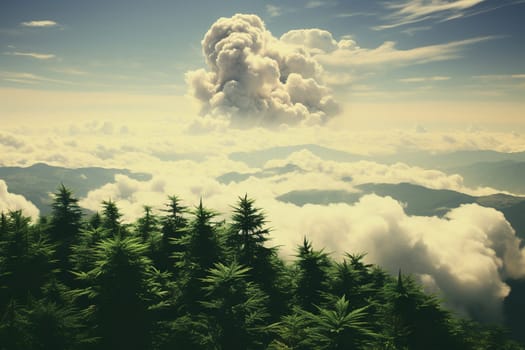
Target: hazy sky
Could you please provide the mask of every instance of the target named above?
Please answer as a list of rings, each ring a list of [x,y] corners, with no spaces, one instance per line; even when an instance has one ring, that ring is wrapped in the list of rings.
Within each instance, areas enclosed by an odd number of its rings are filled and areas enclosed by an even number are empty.
[[[496,124],[499,129],[522,129],[525,83],[525,32],[522,25],[525,9],[524,1],[509,0],[409,1],[283,1],[279,2],[215,1],[65,1],[2,1],[0,15],[0,86],[4,98],[9,101],[0,110],[3,119],[8,119],[15,110],[19,115],[35,91],[52,91],[59,101],[70,97],[60,97],[59,92],[91,92],[126,95],[134,101],[152,96],[183,96],[188,90],[185,78],[188,71],[206,67],[200,42],[209,28],[220,17],[230,17],[236,13],[256,14],[263,20],[267,30],[277,39],[292,30],[317,28],[328,32],[336,44],[345,42],[340,49],[311,53],[323,67],[322,80],[342,107],[340,114],[352,121],[354,127],[369,126],[368,117],[361,114],[373,104],[373,112],[393,125],[399,122],[440,126],[465,120],[465,125],[480,123]],[[48,103],[36,107],[42,113],[56,114],[58,107],[49,105],[49,98],[43,97]],[[124,113],[132,112],[105,95],[114,110]],[[171,100],[163,99],[161,104],[170,106]],[[93,97],[76,95],[80,100]]]

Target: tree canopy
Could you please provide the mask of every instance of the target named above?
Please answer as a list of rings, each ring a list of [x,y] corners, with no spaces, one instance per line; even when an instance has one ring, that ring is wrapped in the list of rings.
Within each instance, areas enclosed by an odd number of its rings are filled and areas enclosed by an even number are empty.
[[[426,294],[414,276],[400,274],[391,276],[380,267],[366,263],[366,254],[349,252],[343,259],[336,260],[305,237],[298,247],[295,259],[288,261],[283,260],[269,238],[270,229],[264,211],[256,206],[255,200],[243,195],[232,207],[230,221],[205,207],[202,201],[190,211],[178,196],[169,196],[165,207],[159,210],[145,204],[143,215],[134,222],[124,222],[116,201],[102,201],[100,214],[83,212],[71,190],[62,185],[55,193],[50,216],[34,223],[20,211],[0,211],[0,350],[37,349],[71,350],[112,349],[293,349],[297,350],[314,349],[523,349],[522,345],[510,339],[505,328],[464,319],[445,309],[436,295]]]

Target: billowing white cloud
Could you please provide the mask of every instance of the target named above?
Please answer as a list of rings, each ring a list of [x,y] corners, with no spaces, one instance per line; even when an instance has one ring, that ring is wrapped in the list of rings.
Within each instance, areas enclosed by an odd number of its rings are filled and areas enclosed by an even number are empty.
[[[273,243],[281,245],[286,253],[293,254],[292,248],[306,235],[318,249],[323,248],[337,257],[346,252],[355,253],[367,252],[365,260],[370,263],[378,264],[394,275],[400,268],[404,273],[413,274],[421,280],[428,289],[439,294],[447,306],[464,315],[487,321],[501,321],[503,300],[510,290],[504,281],[507,277],[521,278],[525,276],[525,252],[519,248],[520,241],[501,213],[495,210],[474,205],[465,205],[450,211],[444,218],[407,216],[401,204],[388,197],[384,198],[369,194],[354,205],[341,204],[325,206],[307,205],[299,208],[289,204],[276,204],[268,211],[272,226],[276,228]]]
[[[257,200],[257,205],[265,209],[272,229],[270,245],[281,245],[281,255],[290,259],[305,234],[318,249],[323,248],[337,258],[347,252],[356,253],[367,252],[366,262],[378,264],[393,274],[400,269],[405,273],[413,274],[422,281],[428,289],[441,295],[449,307],[464,315],[490,321],[500,321],[502,302],[511,289],[504,282],[506,278],[520,278],[525,276],[525,255],[513,230],[500,212],[473,204],[453,209],[442,218],[410,216],[405,213],[403,205],[392,199],[369,195],[363,196],[356,204],[306,205],[302,207],[276,201],[275,195],[296,188],[304,188],[310,183],[336,183],[330,176],[317,173],[292,174],[270,178],[259,178],[251,177],[240,183],[221,184],[200,172],[201,165],[188,161],[173,167],[182,170],[168,174],[156,176],[150,181],[140,182],[119,174],[113,183],[91,192],[79,204],[94,210],[100,210],[100,201],[110,199],[116,200],[124,215],[125,220],[135,220],[142,212],[142,205],[147,204],[159,208],[165,203],[167,194],[178,194],[189,206],[194,205],[202,198],[206,206],[220,211],[227,220],[231,209],[229,205],[235,203],[237,196],[246,193]],[[218,164],[222,161],[218,159],[214,163]]]
[[[30,217],[35,221],[39,218],[39,211],[37,207],[31,202],[27,200],[24,196],[17,194],[9,193],[7,185],[4,180],[0,179],[0,212],[6,213],[9,211],[22,210],[23,214]]]
[[[124,215],[124,220],[131,221],[137,218],[141,215],[143,205],[147,205],[149,201],[144,201],[141,205],[139,201],[144,199],[145,195],[154,187],[153,183],[146,183],[135,180],[123,175],[115,175],[115,182],[107,184],[99,188],[89,192],[87,197],[81,200],[79,203],[82,207],[95,211],[99,211],[101,207],[101,203],[104,201],[110,200],[118,202],[119,209],[121,210]]]
[[[292,189],[310,188],[323,189],[343,189],[353,191],[353,186],[368,183],[390,183],[394,184],[405,182],[419,185],[433,189],[444,189],[453,190],[474,195],[481,195],[492,194],[499,191],[491,188],[478,188],[474,189],[466,187],[461,176],[457,174],[447,174],[439,170],[427,169],[416,166],[411,166],[404,163],[395,163],[391,165],[382,164],[371,161],[343,162],[324,160],[307,150],[303,150],[293,153],[285,159],[271,160],[265,164],[265,168],[281,167],[291,164],[305,171],[294,175],[290,182],[283,185],[283,189],[287,186]],[[313,175],[324,178],[322,181],[312,181]],[[278,176],[276,182],[283,184],[283,179]],[[351,183],[340,179],[351,178]],[[288,174],[282,177],[287,178]]]
[[[307,52],[274,37],[266,28],[262,20],[256,15],[237,14],[230,18],[221,18],[214,23],[206,34],[202,42],[203,52],[208,68],[188,72],[186,76],[192,95],[202,103],[201,113],[204,119],[226,118],[232,125],[238,127],[291,125],[296,124],[319,124],[336,114],[339,108],[327,87],[323,85],[320,78],[322,67]],[[202,121],[199,123],[209,125],[213,123]]]
[[[313,28],[315,29],[302,29],[289,31],[281,36],[280,40],[285,43],[297,46],[303,46],[308,49],[311,53],[322,53],[331,52],[337,49],[339,46],[344,47],[355,44],[352,40],[343,41],[339,43],[334,39],[331,33],[325,30]]]

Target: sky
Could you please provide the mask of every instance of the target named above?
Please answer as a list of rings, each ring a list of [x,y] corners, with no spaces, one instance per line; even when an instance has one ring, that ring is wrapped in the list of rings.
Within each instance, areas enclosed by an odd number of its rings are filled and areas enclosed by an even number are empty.
[[[238,197],[248,193],[264,208],[273,229],[272,240],[288,259],[294,256],[294,247],[308,234],[317,246],[339,257],[345,252],[368,252],[367,259],[396,274],[399,268],[416,275],[428,289],[442,294],[450,307],[459,313],[500,321],[502,300],[511,291],[504,278],[525,276],[525,252],[511,227],[500,212],[473,204],[453,209],[444,218],[406,215],[403,204],[388,197],[369,195],[354,204],[312,205],[301,207],[275,199],[289,191],[313,189],[357,191],[357,185],[372,182],[394,183],[408,182],[436,189],[450,189],[474,195],[502,192],[498,188],[469,187],[458,173],[394,161],[398,154],[409,152],[447,153],[460,150],[525,151],[525,32],[521,21],[525,16],[525,1],[503,0],[279,1],[140,1],[2,0],[0,4],[0,166],[27,166],[40,162],[67,167],[115,167],[153,174],[150,181],[138,181],[122,175],[80,199],[83,207],[99,211],[102,200],[115,199],[128,222],[140,216],[145,203],[159,209],[170,194],[178,194],[190,207],[199,201],[227,216]],[[256,166],[230,157],[235,153],[306,144],[320,146],[359,155],[392,157],[388,165],[376,160],[341,161],[326,159],[303,148]],[[39,210],[22,196],[12,192],[0,178],[0,207],[22,208],[36,219]],[[229,172],[271,174],[264,177],[250,176],[239,182],[222,183],[216,178]],[[291,165],[298,171],[271,172]]]
[[[525,34],[520,23],[525,11],[524,1],[509,0],[409,1],[284,1],[279,3],[235,1],[194,1],[190,3],[175,1],[23,1],[2,1],[0,19],[0,87],[10,103],[2,111],[2,115],[20,111],[33,91],[123,94],[129,97],[146,99],[151,96],[183,96],[187,93],[186,72],[206,67],[200,43],[205,33],[219,17],[230,17],[237,13],[255,14],[263,20],[268,31],[277,39],[292,30],[317,28],[326,31],[336,43],[352,44],[347,50],[333,50],[315,55],[323,68],[323,80],[347,113],[356,108],[353,124],[360,127],[372,127],[360,109],[372,103],[381,118],[394,125],[398,122],[444,127],[450,124],[488,124],[499,129],[522,129],[525,49]],[[419,109],[434,109],[447,105],[447,116],[420,117]],[[415,109],[405,113],[406,104]],[[113,106],[125,114],[126,108]],[[505,115],[494,118],[498,110]],[[396,118],[381,116],[387,112]],[[48,107],[51,114],[58,108]]]

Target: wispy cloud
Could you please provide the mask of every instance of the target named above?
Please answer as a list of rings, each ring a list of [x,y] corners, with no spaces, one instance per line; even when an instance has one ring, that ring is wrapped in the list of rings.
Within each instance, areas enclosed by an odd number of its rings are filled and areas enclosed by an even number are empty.
[[[418,26],[416,27],[411,27],[406,29],[402,31],[402,33],[412,36],[416,33],[418,32],[430,30],[433,27],[429,26]]]
[[[504,80],[521,79],[525,79],[525,74],[492,74],[490,75],[481,75],[473,76],[474,79],[483,80]]]
[[[316,0],[312,0],[307,3],[305,7],[308,8],[317,8],[322,6],[325,5],[325,2]]]
[[[517,92],[522,93],[523,89],[525,89],[525,73],[517,73],[513,74],[495,74],[481,75],[473,76],[472,78],[476,83],[475,87],[476,89],[481,87],[484,92],[487,87],[493,90],[495,89],[502,94],[503,92],[510,93],[515,93]]]
[[[55,71],[53,72],[61,73],[69,75],[80,76],[88,75],[88,72],[74,68],[55,68],[51,70]]]
[[[384,18],[389,23],[374,27],[375,30],[384,30],[428,20],[434,20],[440,22],[444,22],[460,18],[465,18],[493,11],[501,8],[525,3],[525,0],[510,0],[496,4],[490,3],[486,0],[454,0],[450,1],[444,0],[405,0],[399,3],[387,3],[386,8],[395,11]]]
[[[31,21],[21,22],[20,25],[26,27],[53,27],[58,26],[58,23],[52,20],[33,20]]]
[[[6,55],[17,56],[30,57],[36,59],[42,60],[46,60],[56,58],[56,55],[52,54],[47,54],[31,52],[22,52],[14,51],[12,52],[7,52],[3,53]]]
[[[405,50],[400,50],[395,47],[395,42],[386,42],[374,49],[361,48],[354,45],[346,48],[344,47],[329,53],[317,55],[316,58],[322,63],[327,65],[344,67],[345,66],[368,65],[389,64],[424,63],[454,59],[462,57],[462,52],[467,46],[497,38],[496,36],[486,36],[440,44],[423,46]]]
[[[336,18],[347,18],[359,16],[376,16],[376,14],[371,12],[346,12],[344,13],[340,13],[335,15]]]
[[[506,2],[501,2],[496,5],[493,5],[489,7],[477,9],[472,11],[470,11],[467,13],[462,13],[462,16],[457,17],[459,16],[454,17],[454,15],[448,18],[443,19],[442,21],[445,21],[461,17],[465,18],[493,11],[501,8],[525,3],[525,0],[510,0]]]
[[[282,9],[278,6],[269,4],[267,5],[266,6],[266,10],[268,14],[272,17],[277,17],[281,15],[282,13]]]
[[[434,19],[449,20],[462,17],[465,11],[477,6],[487,0],[457,0],[453,1],[437,0],[409,0],[398,3],[387,3],[387,8],[394,11],[392,14],[386,17],[390,23],[374,27],[374,29],[379,30],[388,29],[398,27],[403,25],[415,23],[430,19]]]
[[[525,88],[525,74],[521,73],[517,73],[513,74],[496,74],[476,75],[471,77],[471,83],[464,86],[464,91],[471,95],[490,97],[515,96],[521,97]]]
[[[445,76],[434,76],[430,77],[414,77],[399,79],[400,82],[407,83],[420,83],[429,82],[442,81],[446,81],[451,79],[451,77]]]
[[[24,84],[33,84],[46,83],[71,84],[71,82],[69,81],[62,80],[50,78],[25,72],[11,72],[5,71],[0,73],[0,78],[5,81],[14,82]]]
[[[325,72],[323,76],[323,81],[327,84],[331,86],[341,86],[348,85],[355,82],[357,78],[351,74],[347,73],[343,73],[339,72],[335,73],[329,72]]]

